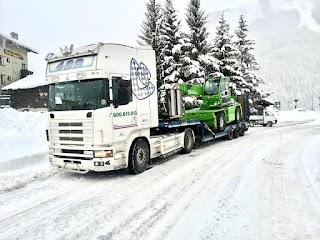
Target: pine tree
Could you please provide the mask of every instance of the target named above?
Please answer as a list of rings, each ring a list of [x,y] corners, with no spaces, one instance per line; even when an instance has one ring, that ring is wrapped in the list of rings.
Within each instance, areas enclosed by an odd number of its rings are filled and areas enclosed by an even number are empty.
[[[201,77],[203,77],[204,73],[203,68],[198,60],[193,60],[192,57],[192,52],[193,46],[187,34],[183,33],[180,42],[181,40],[180,58],[179,63],[180,61],[179,75],[180,79],[185,82],[189,82],[194,79],[199,80],[199,78],[201,83]]]
[[[208,53],[209,51],[209,45],[207,41],[208,36],[209,34],[205,25],[207,22],[207,15],[206,15],[204,10],[201,10],[200,5],[200,0],[190,0],[187,8],[186,19],[187,24],[190,30],[190,31],[189,35],[188,33],[189,41],[192,45],[191,56],[190,56],[192,60],[198,60],[199,55],[204,55]]]
[[[239,57],[240,69],[244,77],[250,77],[245,75],[247,75],[254,71],[259,70],[259,66],[254,56],[251,52],[254,48],[253,45],[255,44],[253,40],[249,40],[247,37],[248,27],[247,29],[247,24],[243,16],[244,15],[241,15],[239,20],[239,24],[238,28],[236,32],[237,39],[235,43],[237,48],[239,52]],[[250,80],[250,78],[247,79]]]
[[[151,46],[154,50],[158,50],[159,46],[160,27],[161,15],[161,6],[154,1],[156,0],[150,0],[150,2],[146,4],[147,10],[146,14],[145,12],[146,19],[147,20],[143,21],[142,26],[141,35],[137,36],[142,40],[137,42],[141,45],[147,45]]]
[[[163,57],[161,53],[161,43],[160,39],[162,28],[162,10],[160,4],[157,4],[155,0],[151,0],[146,4],[147,10],[145,14],[146,18],[146,20],[141,24],[142,29],[141,31],[141,35],[137,36],[141,39],[139,41],[138,39],[138,44],[143,45],[149,45],[155,50],[157,67],[157,76],[158,80],[160,78],[161,70],[160,68]]]
[[[181,22],[178,18],[177,13],[173,5],[173,0],[166,0],[163,15],[163,28],[161,32],[161,45],[163,56],[164,56],[162,64],[162,79],[166,82],[177,82],[179,78],[180,57],[182,44],[180,28],[181,28]]]
[[[242,15],[241,15],[239,19],[239,25],[236,31],[237,40],[236,40],[235,44],[239,52],[238,60],[239,60],[240,71],[242,72],[242,75],[247,84],[246,87],[250,89],[250,96],[253,101],[260,100],[264,96],[269,96],[269,93],[265,93],[258,88],[259,83],[263,83],[263,79],[255,73],[260,68],[252,52],[254,49],[254,41],[248,39],[248,26],[246,21]]]
[[[222,75],[230,77],[231,82],[235,83],[237,88],[244,88],[247,84],[242,77],[242,73],[241,73],[238,60],[239,56],[239,52],[234,45],[232,38],[230,34],[230,29],[229,25],[223,15],[222,15],[219,21],[219,23],[216,29],[216,37],[212,48],[210,54],[217,59],[217,64],[219,67],[219,71]],[[215,73],[218,74],[220,73]]]

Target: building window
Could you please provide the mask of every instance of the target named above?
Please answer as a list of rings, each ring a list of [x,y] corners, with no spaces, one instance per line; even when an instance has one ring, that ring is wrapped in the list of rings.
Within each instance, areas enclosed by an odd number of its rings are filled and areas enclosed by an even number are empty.
[[[3,67],[4,63],[4,57],[2,56],[0,56],[0,65],[2,65]]]
[[[6,76],[5,74],[1,74],[0,76],[1,80],[1,84],[4,85],[5,84],[5,80]]]
[[[22,64],[22,70],[26,70],[27,69],[27,65],[23,63]]]
[[[7,58],[7,63],[10,63],[10,58]]]
[[[48,92],[39,92],[40,99],[44,99],[48,96]]]
[[[12,80],[11,76],[7,76],[7,80],[10,81]]]

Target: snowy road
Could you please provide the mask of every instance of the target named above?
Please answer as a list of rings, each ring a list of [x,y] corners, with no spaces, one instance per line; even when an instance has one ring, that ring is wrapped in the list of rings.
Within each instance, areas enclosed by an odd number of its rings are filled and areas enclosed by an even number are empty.
[[[122,171],[102,174],[89,174],[85,176],[54,171],[34,178],[24,185],[0,192],[0,239],[175,239],[320,239],[320,189],[317,180],[313,179],[307,162],[311,157],[320,156],[320,127],[316,125],[297,125],[268,128],[257,127],[250,129],[244,137],[230,141],[219,141],[195,150],[190,155],[177,155],[169,160],[158,164],[141,175],[131,176]]]

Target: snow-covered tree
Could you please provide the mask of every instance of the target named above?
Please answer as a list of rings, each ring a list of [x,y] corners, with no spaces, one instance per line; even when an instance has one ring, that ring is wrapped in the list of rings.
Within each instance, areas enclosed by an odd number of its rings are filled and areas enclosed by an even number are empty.
[[[251,83],[255,86],[257,86],[260,79],[254,74],[252,74],[260,68],[252,52],[253,49],[254,51],[254,41],[248,39],[248,32],[247,23],[243,16],[244,15],[241,15],[239,21],[239,25],[237,31],[236,29],[236,34],[237,40],[236,38],[235,44],[239,52],[239,62],[240,70],[243,74],[243,78],[249,83]]]
[[[205,11],[200,8],[200,0],[190,0],[187,9],[186,18],[186,22],[189,28],[190,32],[188,33],[189,41],[192,47],[191,51],[192,55],[190,56],[192,60],[198,60],[199,55],[204,55],[208,53],[209,51],[209,45],[207,39],[209,34],[205,25],[206,25],[207,21],[207,16],[205,13]]]
[[[247,83],[245,81],[242,77],[242,72],[240,71],[239,60],[238,62],[239,56],[239,52],[235,46],[232,40],[232,36],[230,34],[230,29],[229,25],[223,15],[222,15],[219,21],[219,23],[216,29],[216,37],[212,48],[210,54],[217,59],[217,64],[219,67],[219,73],[215,74],[222,74],[231,78],[231,82],[235,83],[237,88],[242,88],[246,87]]]
[[[161,76],[164,82],[177,82],[179,78],[179,70],[180,62],[179,64],[180,59],[182,43],[180,28],[181,26],[181,22],[178,18],[177,13],[173,5],[173,0],[166,0],[163,13],[163,28],[161,32],[161,47],[163,56],[163,60],[161,64],[162,66],[162,72]]]
[[[141,39],[139,41],[138,39],[138,44],[143,45],[148,45],[152,47],[155,51],[156,55],[157,69],[157,76],[159,80],[161,70],[160,68],[162,59],[163,57],[161,53],[162,52],[160,39],[162,26],[162,10],[160,4],[156,3],[156,1],[155,0],[151,0],[146,4],[147,10],[145,14],[146,18],[146,20],[141,24],[142,29],[141,31],[141,35],[137,36]]]
[[[246,88],[250,89],[250,96],[253,101],[254,102],[270,95],[270,93],[264,92],[259,88],[259,84],[264,82],[262,77],[261,77],[255,72],[260,69],[260,68],[252,52],[254,49],[254,44],[255,44],[253,40],[248,39],[248,26],[246,21],[242,15],[241,15],[238,22],[239,23],[238,28],[235,33],[236,33],[236,39],[235,44],[239,52],[238,59],[240,68],[243,78],[247,84]]]
[[[180,79],[184,81],[184,82],[188,82],[200,79],[200,83],[202,78],[205,73],[203,68],[200,64],[200,61],[192,59],[192,53],[193,45],[190,41],[188,35],[183,33],[180,42],[181,42],[180,55],[180,61],[179,59],[180,64],[179,73]]]

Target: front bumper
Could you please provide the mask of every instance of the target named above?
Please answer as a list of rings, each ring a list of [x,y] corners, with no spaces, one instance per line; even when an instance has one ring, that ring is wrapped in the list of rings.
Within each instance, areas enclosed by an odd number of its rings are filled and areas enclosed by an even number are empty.
[[[56,157],[52,155],[49,155],[49,160],[51,165],[56,167],[61,170],[83,174],[85,174],[89,172],[89,171],[102,172],[114,170],[123,169],[127,167],[126,160],[124,156],[122,156],[116,159],[114,157],[110,158],[94,158],[90,160],[86,160],[66,158]]]

